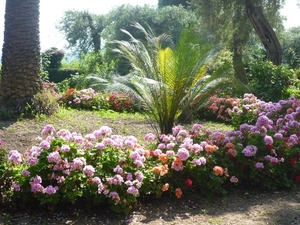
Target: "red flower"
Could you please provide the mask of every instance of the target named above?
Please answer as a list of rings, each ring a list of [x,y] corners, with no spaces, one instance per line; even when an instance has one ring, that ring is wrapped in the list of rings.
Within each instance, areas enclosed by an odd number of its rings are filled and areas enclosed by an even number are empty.
[[[289,161],[292,166],[295,166],[296,164],[296,162],[294,158],[290,158]]]
[[[189,187],[193,186],[192,185],[192,180],[190,179],[186,179],[185,184]]]
[[[274,146],[272,145],[266,145],[267,149],[270,150],[274,149]]]
[[[150,150],[150,156],[153,156],[154,154],[154,150]]]
[[[297,176],[296,179],[297,182],[300,182],[300,176]]]

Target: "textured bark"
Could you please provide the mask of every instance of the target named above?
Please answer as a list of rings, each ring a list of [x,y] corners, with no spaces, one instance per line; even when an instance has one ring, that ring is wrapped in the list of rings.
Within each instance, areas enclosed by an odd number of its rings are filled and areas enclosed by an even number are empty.
[[[271,61],[275,65],[280,65],[282,62],[282,49],[275,33],[272,27],[264,15],[261,7],[259,6],[255,6],[251,0],[247,0],[245,1],[246,5],[246,9],[247,15],[255,30],[260,39],[264,46],[267,52],[267,60]]]
[[[101,40],[100,35],[98,31],[93,24],[93,19],[92,21],[91,15],[90,15],[87,13],[86,12],[83,16],[85,19],[86,17],[89,23],[89,26],[91,30],[92,39],[94,47],[94,51],[97,52],[101,50]]]
[[[237,34],[234,35],[233,54],[233,66],[235,71],[235,75],[238,80],[244,84],[246,84],[248,83],[248,79],[246,75],[246,73],[243,62],[242,51],[242,44],[239,39]]]
[[[1,96],[7,99],[19,99],[31,97],[42,90],[42,82],[40,74],[40,50],[39,27],[39,0],[6,0],[5,20],[4,39],[2,59],[2,74],[0,90]]]

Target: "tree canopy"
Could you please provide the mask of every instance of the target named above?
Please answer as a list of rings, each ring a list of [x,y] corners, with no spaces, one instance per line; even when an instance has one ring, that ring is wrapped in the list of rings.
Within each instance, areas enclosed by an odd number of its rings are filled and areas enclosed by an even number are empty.
[[[90,13],[87,11],[81,11],[67,10],[62,18],[57,27],[64,35],[69,45],[68,47],[76,51],[80,56],[80,53],[85,53],[89,51],[93,50],[97,52],[101,49],[101,34],[106,25],[105,22],[105,15],[98,15]]]
[[[273,29],[274,26],[279,31],[282,27],[282,21],[279,15],[279,9],[285,1],[279,0],[245,0],[241,1],[225,0],[221,1],[217,0],[191,0],[191,7],[198,13],[201,18],[202,24],[205,28],[214,34],[220,40],[230,48],[233,53],[233,64],[238,79],[244,83],[247,83],[247,79],[243,61],[243,53],[245,45],[249,39],[250,36],[254,31],[253,27],[267,50],[270,60],[276,51],[279,53],[274,61],[278,64],[281,59],[281,55],[280,54],[281,48]],[[273,27],[268,23],[272,21]],[[264,37],[265,33],[269,38]],[[268,44],[272,44],[271,48]],[[272,40],[272,43],[267,41]],[[263,41],[262,38],[266,38]],[[264,32],[268,31],[267,34]]]

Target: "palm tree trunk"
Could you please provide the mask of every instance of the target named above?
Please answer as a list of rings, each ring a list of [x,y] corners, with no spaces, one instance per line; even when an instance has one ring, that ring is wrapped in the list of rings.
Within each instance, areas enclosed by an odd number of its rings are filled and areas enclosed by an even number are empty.
[[[2,59],[2,73],[0,91],[2,98],[18,100],[31,97],[42,90],[42,82],[40,74],[40,50],[39,27],[39,6],[40,0],[6,0],[5,19],[4,39]]]

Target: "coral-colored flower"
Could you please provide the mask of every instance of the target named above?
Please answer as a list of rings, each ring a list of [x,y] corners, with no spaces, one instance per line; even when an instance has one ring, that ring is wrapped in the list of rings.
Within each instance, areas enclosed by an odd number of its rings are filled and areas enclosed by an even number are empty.
[[[163,163],[167,163],[168,159],[168,158],[167,154],[161,153],[163,154],[159,154],[158,156],[159,160]]]
[[[215,145],[209,145],[209,144],[205,146],[205,150],[210,153],[214,152],[214,151],[218,150],[218,147]]]
[[[238,178],[237,178],[234,176],[233,175],[230,179],[230,182],[235,183],[239,182],[238,181]]]
[[[216,176],[221,176],[225,173],[224,172],[223,168],[219,166],[215,166],[213,169],[213,171],[214,171]]]
[[[185,184],[188,186],[186,187],[191,187],[192,185],[193,184],[191,179],[186,179]]]
[[[169,183],[165,183],[162,188],[163,193],[164,192],[168,190],[169,188]]]
[[[229,154],[234,157],[236,157],[237,153],[238,152],[234,149],[230,149],[228,150],[228,154]]]
[[[286,112],[288,114],[290,114],[294,112],[295,111],[291,108],[288,108]]]
[[[168,169],[168,165],[164,164],[166,165],[156,166],[153,168],[153,172],[160,175],[161,176],[163,176],[168,173],[169,167]]]
[[[182,192],[181,188],[176,188],[175,190],[175,194],[177,198],[181,198],[182,196]]]
[[[234,148],[234,144],[230,142],[228,142],[225,147],[228,149],[233,149]]]
[[[227,177],[229,177],[228,170],[228,168],[225,168],[224,171],[224,175]]]

